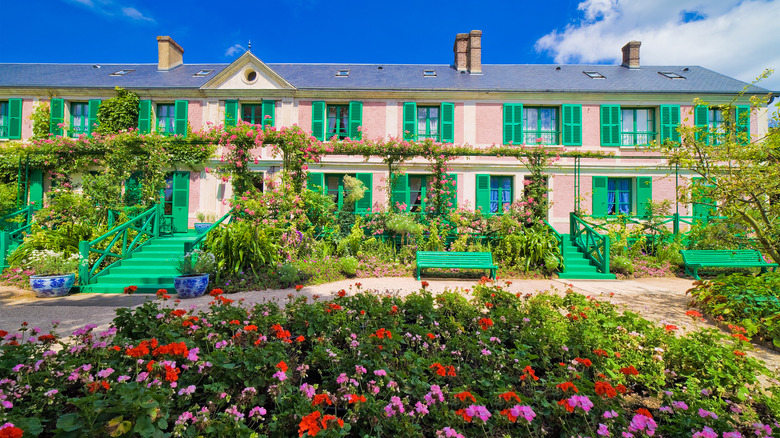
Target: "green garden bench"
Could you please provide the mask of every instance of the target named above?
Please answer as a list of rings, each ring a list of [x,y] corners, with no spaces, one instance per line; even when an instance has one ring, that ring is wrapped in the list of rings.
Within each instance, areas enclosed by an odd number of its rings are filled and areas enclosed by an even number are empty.
[[[742,268],[761,267],[762,273],[766,272],[768,268],[777,268],[779,264],[765,262],[760,252],[756,250],[680,250],[685,267],[686,274],[693,276],[696,280],[700,280],[698,273],[698,269],[704,267],[721,267]]]
[[[491,278],[496,279],[497,265],[493,264],[492,252],[446,252],[424,251],[417,251],[416,255],[417,273],[417,280],[420,280],[420,271],[424,268],[441,268],[450,269],[454,268],[483,269],[489,270]]]

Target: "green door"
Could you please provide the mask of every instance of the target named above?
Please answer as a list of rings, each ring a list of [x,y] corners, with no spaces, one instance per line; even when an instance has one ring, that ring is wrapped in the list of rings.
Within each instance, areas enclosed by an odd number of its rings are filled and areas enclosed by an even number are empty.
[[[186,233],[188,229],[189,185],[189,172],[185,171],[177,171],[170,174],[166,180],[164,215],[171,218],[170,220],[173,232]]]

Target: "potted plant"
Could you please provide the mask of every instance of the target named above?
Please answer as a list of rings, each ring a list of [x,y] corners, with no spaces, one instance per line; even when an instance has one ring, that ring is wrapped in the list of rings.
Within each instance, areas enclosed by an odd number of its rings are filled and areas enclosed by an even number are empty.
[[[73,254],[67,257],[65,254],[50,250],[37,250],[32,251],[27,261],[27,266],[36,274],[30,277],[30,286],[39,298],[56,297],[67,295],[74,284],[75,280],[75,273],[79,267],[80,259],[79,254]]]
[[[216,220],[216,214],[210,213],[199,212],[196,214],[197,222],[193,225],[197,233],[200,234],[204,233]]]
[[[216,260],[214,254],[199,250],[194,250],[181,258],[177,265],[177,270],[180,275],[174,278],[174,287],[179,298],[192,298],[202,296],[205,292],[207,288],[210,274],[216,272]]]

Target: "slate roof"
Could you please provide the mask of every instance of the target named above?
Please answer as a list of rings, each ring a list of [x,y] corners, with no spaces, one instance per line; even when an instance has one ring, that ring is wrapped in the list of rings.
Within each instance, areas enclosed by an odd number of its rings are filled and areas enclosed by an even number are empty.
[[[307,90],[324,90],[464,91],[572,92],[641,93],[683,93],[734,94],[742,91],[746,83],[698,66],[643,66],[637,70],[615,65],[483,65],[483,73],[479,75],[458,72],[449,65],[369,64],[279,64],[269,63],[268,66],[298,89]],[[185,64],[165,72],[157,71],[157,64],[99,64],[101,68],[95,68],[93,64],[0,64],[0,87],[41,87],[112,88],[116,86],[131,88],[200,88],[229,64]],[[606,79],[591,79],[583,71],[595,71],[604,75]],[[674,72],[686,79],[669,79],[658,72]],[[751,86],[748,93],[770,93],[765,88]],[[192,77],[199,70],[214,70],[206,77]],[[109,76],[122,69],[136,70],[124,76]],[[423,77],[423,70],[434,70],[436,77]],[[347,77],[336,77],[338,70],[350,70]]]

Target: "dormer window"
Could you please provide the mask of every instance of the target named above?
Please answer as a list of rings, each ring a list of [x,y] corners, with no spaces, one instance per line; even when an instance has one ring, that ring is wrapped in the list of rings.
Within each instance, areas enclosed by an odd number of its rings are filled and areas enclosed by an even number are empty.
[[[589,77],[593,79],[606,79],[606,77],[602,74],[598,72],[594,71],[584,71],[583,73],[587,75]]]
[[[110,74],[109,76],[123,76],[135,71],[135,69],[123,69],[121,70],[120,70]]]
[[[344,70],[338,70],[335,76],[338,77],[348,77],[350,72],[350,70],[346,69]]]
[[[660,74],[670,79],[685,79],[685,77],[673,72],[657,72]]]

